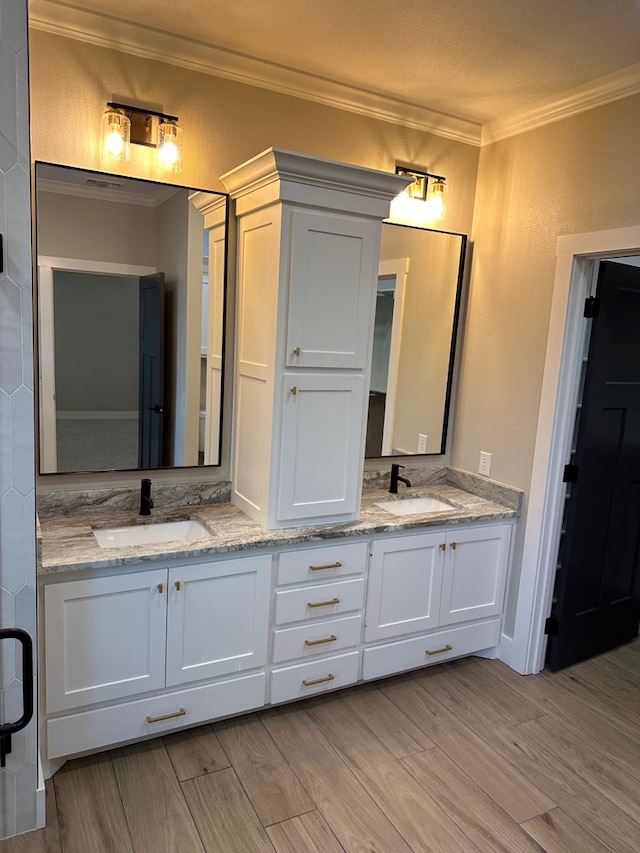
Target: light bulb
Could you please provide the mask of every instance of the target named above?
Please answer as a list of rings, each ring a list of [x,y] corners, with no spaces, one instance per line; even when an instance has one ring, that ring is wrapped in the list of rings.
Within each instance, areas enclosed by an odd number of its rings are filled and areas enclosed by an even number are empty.
[[[159,125],[158,134],[158,160],[161,167],[168,171],[177,172],[181,171],[182,165],[182,142],[181,138],[182,130],[178,125],[170,121],[164,121]]]
[[[426,204],[428,209],[427,218],[430,220],[440,220],[445,219],[448,189],[444,179],[437,178],[429,186],[427,194]]]
[[[123,111],[110,109],[105,112],[103,116],[103,157],[106,162],[117,161],[128,161],[129,157],[130,127],[130,119]]]

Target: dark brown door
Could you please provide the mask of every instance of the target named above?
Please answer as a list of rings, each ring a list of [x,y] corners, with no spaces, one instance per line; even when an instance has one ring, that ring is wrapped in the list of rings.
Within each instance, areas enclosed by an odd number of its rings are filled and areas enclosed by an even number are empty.
[[[597,314],[593,319],[582,404],[574,456],[576,482],[571,484],[565,518],[565,533],[560,551],[560,566],[552,615],[557,636],[550,636],[548,662],[550,669],[557,669],[606,651],[637,636],[640,616],[640,268],[608,261],[601,263],[596,294]]]
[[[163,427],[164,422],[164,273],[157,273],[140,278],[139,295],[140,319],[139,352],[139,468],[154,468],[162,466]]]

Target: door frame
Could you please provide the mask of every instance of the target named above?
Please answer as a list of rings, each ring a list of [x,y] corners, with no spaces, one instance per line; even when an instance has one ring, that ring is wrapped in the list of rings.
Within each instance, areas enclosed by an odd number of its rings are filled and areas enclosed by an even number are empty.
[[[39,469],[41,473],[57,473],[56,420],[54,352],[53,281],[54,271],[69,271],[137,277],[157,272],[155,267],[98,261],[76,258],[67,258],[39,255],[37,259],[38,272],[36,309],[38,320],[37,362],[39,401],[38,411],[40,444],[39,449]]]
[[[544,667],[546,647],[544,623],[550,611],[560,534],[565,487],[560,472],[568,459],[574,425],[579,386],[581,360],[587,329],[582,310],[584,300],[594,287],[599,260],[640,253],[640,225],[623,228],[563,236],[557,238],[555,275],[531,481],[526,516],[522,561],[513,639],[502,638],[499,657],[523,675],[538,672]]]

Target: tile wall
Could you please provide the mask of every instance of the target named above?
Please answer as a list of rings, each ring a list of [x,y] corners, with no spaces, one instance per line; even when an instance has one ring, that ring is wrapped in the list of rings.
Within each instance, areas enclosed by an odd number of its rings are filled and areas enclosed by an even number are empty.
[[[0,232],[3,238],[3,271],[0,275],[0,627],[22,627],[35,639],[36,623],[36,588],[32,323],[30,178],[28,98],[27,0],[0,0]],[[12,748],[5,769],[0,770],[0,838],[27,831],[36,826],[37,752],[35,720],[26,729],[12,737]],[[21,666],[16,642],[5,640],[0,648],[0,720],[13,721],[22,714]]]

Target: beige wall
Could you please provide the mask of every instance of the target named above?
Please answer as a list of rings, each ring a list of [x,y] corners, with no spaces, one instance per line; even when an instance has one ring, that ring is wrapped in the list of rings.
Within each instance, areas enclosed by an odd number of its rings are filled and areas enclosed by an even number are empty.
[[[471,229],[479,148],[295,98],[38,31],[30,31],[32,159],[98,170],[104,169],[100,156],[100,120],[108,100],[138,103],[178,115],[185,132],[184,171],[168,178],[155,171],[151,150],[132,145],[131,162],[122,169],[123,174],[224,192],[219,176],[271,146],[393,172],[396,162],[410,163],[446,175],[451,188],[446,229],[468,233]],[[223,459],[223,466],[210,472],[213,477],[229,477],[228,460]],[[69,476],[62,482],[49,479],[45,487],[59,488],[76,482]],[[157,479],[188,479],[189,472],[163,473]],[[127,475],[102,475],[101,479],[127,482]],[[50,132],[50,117],[55,116],[56,133]],[[87,484],[96,479],[76,478]]]
[[[35,159],[102,170],[99,146],[100,120],[109,99],[155,106],[179,116],[185,139],[183,172],[166,180],[195,187],[225,191],[218,177],[271,145],[374,168],[393,171],[396,161],[423,166],[446,176],[451,188],[446,229],[469,232],[471,226],[479,148],[276,93],[41,32],[30,31],[30,46],[32,155]],[[132,158],[126,172],[132,176],[157,179],[150,150],[132,145]],[[56,133],[50,131],[52,116]]]
[[[480,450],[492,452],[491,478],[529,490],[554,276],[557,236],[637,225],[640,221],[640,96],[633,96],[483,148],[481,152],[474,223],[472,271],[455,424],[452,464],[477,472]],[[509,624],[512,620],[517,579],[510,584]],[[520,523],[515,565],[517,574],[524,525]]]

